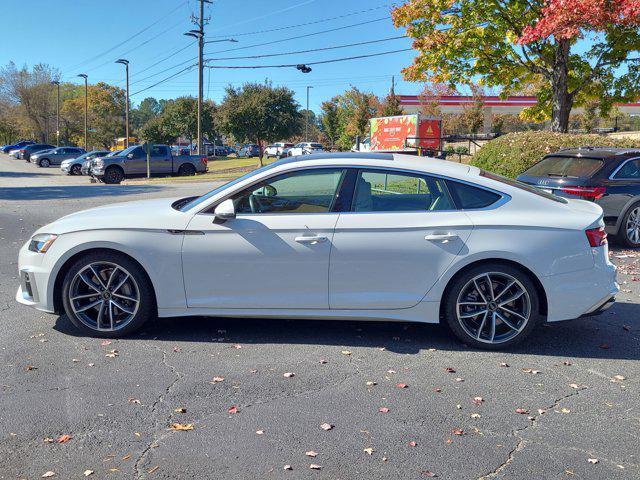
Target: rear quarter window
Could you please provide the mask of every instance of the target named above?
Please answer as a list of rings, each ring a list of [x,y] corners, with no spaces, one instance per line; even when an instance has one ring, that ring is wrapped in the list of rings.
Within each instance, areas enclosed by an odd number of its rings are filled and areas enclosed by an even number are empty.
[[[449,180],[447,180],[447,186],[458,208],[463,209],[476,209],[489,207],[496,202],[502,197],[496,193],[480,188],[469,185]]]

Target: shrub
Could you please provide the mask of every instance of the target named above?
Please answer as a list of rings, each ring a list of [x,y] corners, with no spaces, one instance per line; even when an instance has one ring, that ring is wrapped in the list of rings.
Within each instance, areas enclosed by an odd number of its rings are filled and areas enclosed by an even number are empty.
[[[579,135],[555,133],[546,131],[538,132],[526,132],[512,133],[499,137],[486,143],[473,157],[471,164],[483,169],[514,178],[539,161],[547,154],[554,153],[563,148],[585,146],[616,147],[640,148],[640,141],[626,138],[615,138],[597,135]]]

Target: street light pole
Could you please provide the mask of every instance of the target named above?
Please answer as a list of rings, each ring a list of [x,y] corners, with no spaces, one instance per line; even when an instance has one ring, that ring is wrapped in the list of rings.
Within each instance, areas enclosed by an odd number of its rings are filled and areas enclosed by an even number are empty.
[[[126,135],[125,142],[126,148],[130,147],[129,146],[129,136],[130,138],[129,129],[129,61],[125,59],[119,59],[114,63],[117,63],[125,65],[126,75],[126,93],[125,116],[125,137]]]
[[[306,119],[305,124],[305,141],[309,141],[308,135],[309,125],[309,92],[311,88],[314,88],[311,86],[307,86],[306,89],[306,110],[305,115]]]
[[[58,81],[51,81],[52,84],[57,86],[56,109],[56,147],[59,147],[60,125],[59,126],[60,116],[60,82]]]
[[[79,74],[78,77],[84,78],[85,88],[85,105],[84,126],[84,149],[88,151],[88,76],[85,74]]]

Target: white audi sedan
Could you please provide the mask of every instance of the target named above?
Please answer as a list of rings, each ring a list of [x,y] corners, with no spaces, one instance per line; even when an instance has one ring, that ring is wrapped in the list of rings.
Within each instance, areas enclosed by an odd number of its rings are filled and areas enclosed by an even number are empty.
[[[65,313],[84,334],[116,338],[130,333],[157,317],[187,316],[389,320],[447,324],[462,343],[491,350],[515,344],[525,338],[538,324],[594,315],[611,306],[618,290],[614,266],[609,260],[601,207],[591,202],[559,198],[529,186],[468,166],[435,159],[395,154],[353,153],[307,155],[279,161],[239,178],[200,197],[146,200],[105,206],[69,215],[39,229],[20,251],[17,301],[46,312]]]

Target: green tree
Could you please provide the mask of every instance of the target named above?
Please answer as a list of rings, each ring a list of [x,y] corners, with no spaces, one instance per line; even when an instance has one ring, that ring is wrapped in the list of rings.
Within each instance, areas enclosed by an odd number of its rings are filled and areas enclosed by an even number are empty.
[[[396,93],[392,91],[381,101],[380,106],[378,113],[379,116],[395,116],[404,114],[399,97],[395,94]]]
[[[263,83],[246,83],[241,88],[227,87],[224,99],[219,109],[218,122],[220,130],[241,142],[247,141],[257,143],[260,147],[260,164],[262,167],[262,151],[264,142],[272,142],[291,137],[302,132],[303,118],[299,111],[299,105],[295,100],[293,91],[285,87],[273,87],[269,82]]]
[[[375,117],[379,107],[379,103],[377,98],[373,93],[363,92],[353,86],[343,94],[336,97],[338,108],[338,115],[340,123],[340,136],[337,142],[339,147],[346,150],[350,149],[354,142],[357,135],[363,138],[369,134],[369,122],[370,118]]]
[[[159,101],[152,97],[148,97],[143,100],[138,107],[132,109],[130,113],[131,129],[136,131],[152,119],[158,116],[162,113],[162,107]]]
[[[322,112],[321,117],[321,126],[322,131],[329,141],[331,145],[331,148],[333,148],[340,134],[340,125],[337,100],[333,98],[332,100],[323,102],[321,108]]]
[[[197,99],[190,96],[184,96],[171,101],[166,102],[164,109],[159,118],[167,135],[174,137],[185,137],[192,140],[197,138]],[[205,101],[203,105],[201,123],[203,135],[213,142],[218,135],[214,126],[214,118],[217,107],[212,101]]]
[[[392,11],[396,27],[404,27],[418,53],[412,65],[403,70],[406,80],[443,82],[453,85],[479,78],[486,86],[501,86],[504,96],[534,84],[539,104],[524,112],[528,118],[538,120],[550,118],[553,131],[567,132],[571,107],[584,105],[588,98],[600,98],[600,111],[608,110],[615,102],[634,101],[640,93],[640,65],[629,54],[640,49],[640,8],[631,8],[629,1],[573,0],[451,0],[409,0]],[[582,45],[577,45],[578,39],[583,39]]]
[[[160,116],[149,119],[139,130],[139,134],[141,139],[157,144],[171,144],[175,142],[177,138],[177,136],[168,130],[168,123]]]

